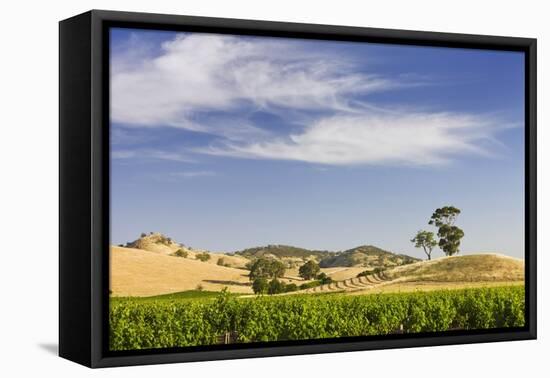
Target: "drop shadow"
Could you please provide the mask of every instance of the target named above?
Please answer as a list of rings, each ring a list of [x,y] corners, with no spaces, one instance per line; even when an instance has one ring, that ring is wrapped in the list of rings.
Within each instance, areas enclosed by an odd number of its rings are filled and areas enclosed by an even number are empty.
[[[57,356],[58,354],[58,344],[56,343],[39,343],[38,346],[41,349],[49,353]]]
[[[215,284],[231,285],[230,286],[234,285],[235,286],[251,286],[251,283],[247,283],[235,281],[225,280],[221,280],[207,279],[202,281]]]

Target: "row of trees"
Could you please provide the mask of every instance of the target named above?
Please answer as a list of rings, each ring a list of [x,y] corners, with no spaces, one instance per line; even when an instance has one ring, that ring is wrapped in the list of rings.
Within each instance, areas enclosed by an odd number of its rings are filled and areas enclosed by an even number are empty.
[[[424,230],[420,230],[411,241],[417,249],[422,247],[427,256],[428,260],[431,260],[431,256],[433,249],[437,246],[448,256],[458,254],[461,240],[464,236],[464,231],[455,225],[456,220],[461,210],[453,206],[446,206],[441,208],[436,209],[429,220],[428,224],[438,228],[437,235],[440,240],[436,240],[434,232]]]

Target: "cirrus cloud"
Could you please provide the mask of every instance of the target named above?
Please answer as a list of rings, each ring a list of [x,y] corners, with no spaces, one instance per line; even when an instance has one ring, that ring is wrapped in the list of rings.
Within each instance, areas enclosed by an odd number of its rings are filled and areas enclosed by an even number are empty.
[[[292,40],[193,33],[180,33],[174,38],[163,43],[158,53],[152,54],[153,48],[134,49],[139,43],[133,37],[127,51],[114,51],[111,73],[111,120],[125,128],[142,128],[171,127],[215,136],[216,143],[188,148],[184,154],[180,151],[120,151],[113,156],[121,159],[138,156],[162,160],[189,161],[188,153],[249,159],[287,160],[329,165],[389,164],[394,165],[439,165],[448,163],[458,156],[467,154],[492,155],[497,144],[496,135],[506,125],[494,116],[445,111],[403,110],[401,103],[381,108],[364,100],[373,93],[426,84],[426,79],[414,82],[406,72],[390,77],[368,72],[351,57],[331,51],[315,49],[305,43]],[[258,111],[275,114],[282,124],[277,133],[247,115]]]
[[[350,94],[366,94],[393,88],[401,84],[373,74],[361,73],[355,70],[351,62],[274,39],[250,38],[208,34],[180,34],[174,39],[163,44],[161,55],[151,56],[144,53],[136,54],[132,46],[136,44],[134,37],[128,51],[116,52],[112,60],[111,79],[111,120],[132,127],[151,127],[166,126],[219,135],[229,138],[260,133],[257,127],[238,116],[229,122],[211,124],[197,121],[198,116],[209,111],[238,111],[247,108],[267,110],[277,109],[339,111],[351,109]]]
[[[415,113],[403,114],[369,112],[362,114],[344,114],[321,119],[305,128],[302,132],[270,141],[246,143],[226,143],[220,146],[212,146],[195,150],[198,152],[213,155],[262,159],[289,160],[332,165],[384,164],[401,165],[436,165],[448,163],[452,157],[462,154],[491,155],[490,150],[482,147],[497,144],[493,135],[501,124],[494,118],[447,113]]]

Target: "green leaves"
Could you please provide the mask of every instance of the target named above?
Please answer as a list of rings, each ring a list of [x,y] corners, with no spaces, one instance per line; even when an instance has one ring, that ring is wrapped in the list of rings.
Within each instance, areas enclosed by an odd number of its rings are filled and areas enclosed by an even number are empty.
[[[434,233],[433,232],[421,230],[417,232],[416,236],[410,241],[414,243],[416,248],[423,248],[429,260],[431,259],[431,254],[434,247],[438,245],[438,243],[435,239]]]
[[[265,279],[282,277],[284,274],[286,269],[284,264],[280,261],[274,259],[264,258],[263,257],[254,261],[250,266],[249,280],[253,281],[259,278],[265,278]]]
[[[523,286],[470,289],[354,296],[340,295],[300,295],[235,299],[226,291],[214,299],[201,301],[165,300],[151,301],[119,300],[110,304],[110,350],[121,350],[208,345],[219,343],[220,336],[229,332],[235,332],[239,342],[248,342],[310,339],[423,332],[440,332],[451,329],[480,329],[518,327],[525,325],[525,292]]]
[[[173,256],[187,258],[188,256],[188,252],[180,248],[181,249],[179,249],[173,253]]]
[[[439,228],[438,235],[440,238],[439,243],[439,247],[444,251],[446,255],[451,256],[459,252],[460,242],[464,234],[463,230],[456,226],[452,226],[444,224]]]
[[[461,212],[460,209],[453,206],[444,206],[444,207],[436,209],[432,215],[429,222],[430,225],[435,225],[436,227],[440,227],[445,224],[446,225],[453,225],[456,219]]]
[[[314,260],[309,260],[303,265],[299,268],[299,276],[307,280],[308,280],[316,278],[316,277],[320,271],[319,263],[318,265]]]
[[[441,249],[447,256],[451,256],[459,252],[460,242],[464,235],[463,230],[456,226],[454,224],[458,216],[462,212],[458,208],[451,206],[444,206],[446,207],[439,208],[435,210],[430,219],[429,224],[438,227],[438,236],[440,239],[438,244]],[[415,238],[411,241],[415,242]]]
[[[199,253],[195,255],[195,257],[196,259],[201,261],[204,262],[209,261],[211,257],[209,253],[205,252],[201,253]]]

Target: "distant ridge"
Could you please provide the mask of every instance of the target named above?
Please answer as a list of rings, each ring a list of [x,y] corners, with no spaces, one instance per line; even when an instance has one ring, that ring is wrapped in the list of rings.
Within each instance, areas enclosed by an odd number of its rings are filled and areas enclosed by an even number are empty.
[[[364,245],[339,252],[324,250],[315,250],[280,244],[268,244],[270,245],[253,247],[230,253],[214,253],[213,256],[225,256],[224,263],[234,267],[245,267],[247,262],[263,257],[277,259],[285,262],[288,268],[298,268],[304,261],[312,260],[317,261],[322,268],[343,267],[387,268],[414,263],[421,260],[407,255],[394,253],[372,245]],[[152,232],[148,234],[144,233],[137,239],[128,243],[123,247],[144,250],[157,253],[170,255],[180,250],[186,253],[189,258],[195,259],[198,253],[212,253],[208,250],[192,248],[174,240],[159,232]]]
[[[235,254],[250,258],[268,257],[285,258],[313,258],[311,257],[321,258],[327,254],[333,253],[328,251],[313,250],[285,245],[268,245],[264,246],[254,247],[235,252]]]
[[[320,266],[324,268],[341,266],[348,267],[356,266],[373,267],[390,267],[414,263],[422,260],[403,254],[396,254],[371,245],[363,245],[341,252],[333,254],[324,258],[320,262]]]
[[[240,251],[234,253],[236,254],[251,259],[263,257],[268,257],[280,259],[291,259],[314,260],[318,262],[322,268],[339,267],[353,267],[358,266],[376,268],[385,268],[414,263],[422,260],[403,254],[396,254],[371,245],[366,245],[360,246],[341,252],[315,250],[311,250],[287,245],[268,245],[259,247],[250,248]]]

